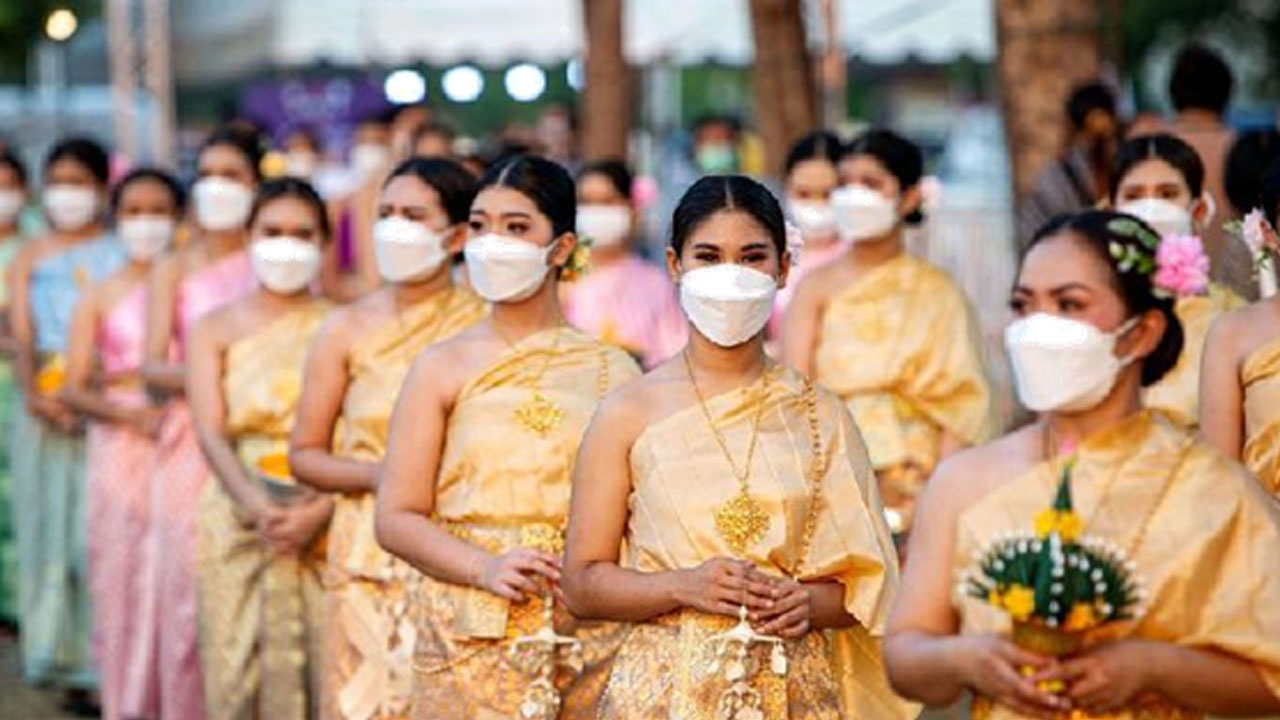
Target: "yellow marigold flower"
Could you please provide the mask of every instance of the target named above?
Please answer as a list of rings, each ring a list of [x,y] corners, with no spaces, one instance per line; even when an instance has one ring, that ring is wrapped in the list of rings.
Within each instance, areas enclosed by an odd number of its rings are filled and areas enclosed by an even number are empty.
[[[1072,608],[1064,624],[1064,629],[1069,632],[1089,630],[1098,624],[1098,619],[1092,605],[1087,603],[1077,603]]]
[[[281,479],[289,479],[291,476],[291,469],[288,460],[288,455],[281,453],[276,453],[263,456],[257,461],[257,468],[262,474],[272,478]]]
[[[1015,621],[1026,621],[1035,610],[1035,595],[1032,589],[1017,583],[1008,589],[1003,598],[1003,606]]]
[[[1003,607],[1003,602],[1001,594],[998,588],[992,588],[987,598],[987,602],[991,605],[998,608]]]
[[[61,355],[56,355],[51,357],[37,373],[34,379],[34,385],[37,392],[44,395],[54,395],[61,391],[65,383],[65,358]]]
[[[1046,509],[1036,514],[1034,522],[1036,535],[1042,539],[1046,539],[1057,527],[1057,511],[1050,509]]]
[[[1057,529],[1063,541],[1068,542],[1074,541],[1080,537],[1083,531],[1083,523],[1080,517],[1074,512],[1058,512]]]

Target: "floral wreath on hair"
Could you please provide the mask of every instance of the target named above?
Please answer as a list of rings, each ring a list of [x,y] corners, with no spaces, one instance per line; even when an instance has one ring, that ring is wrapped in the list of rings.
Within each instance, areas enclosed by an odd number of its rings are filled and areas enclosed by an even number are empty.
[[[1210,263],[1200,238],[1194,235],[1169,235],[1162,238],[1138,220],[1124,217],[1111,220],[1106,227],[1112,234],[1134,241],[1129,244],[1113,241],[1108,244],[1109,255],[1117,262],[1120,273],[1136,272],[1150,277],[1155,296],[1166,299],[1204,294],[1208,290]]]
[[[565,263],[560,269],[560,282],[574,282],[589,271],[591,267],[590,256],[594,242],[592,238],[581,235],[577,235],[574,247]]]
[[[1275,228],[1269,223],[1261,209],[1255,207],[1240,220],[1233,221],[1224,225],[1224,229],[1236,236],[1248,247],[1251,253],[1255,278],[1263,272],[1271,270],[1280,258],[1280,239]]]

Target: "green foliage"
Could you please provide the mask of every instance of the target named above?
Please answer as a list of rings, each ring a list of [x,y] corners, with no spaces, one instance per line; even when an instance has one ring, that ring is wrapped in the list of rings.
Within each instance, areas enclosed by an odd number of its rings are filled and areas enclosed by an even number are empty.
[[[101,15],[101,0],[0,0],[0,84],[21,83],[26,81],[32,47],[44,38],[44,24],[49,14],[57,8],[68,8],[76,14],[82,28],[87,19]]]

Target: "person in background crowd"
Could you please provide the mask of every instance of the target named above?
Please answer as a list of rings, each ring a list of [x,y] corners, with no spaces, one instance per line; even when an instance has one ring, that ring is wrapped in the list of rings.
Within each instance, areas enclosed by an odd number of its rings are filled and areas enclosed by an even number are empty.
[[[1280,498],[1280,294],[1222,316],[1210,331],[1203,363],[1200,393],[1202,432],[1207,440],[1229,456],[1241,459],[1269,491]],[[1258,236],[1256,241],[1268,250],[1272,267],[1280,263],[1280,242],[1273,231],[1280,217],[1280,159],[1276,159],[1267,170],[1257,193],[1258,205],[1271,228],[1264,229],[1256,217],[1246,224],[1245,233]]]
[[[379,270],[385,287],[330,314],[318,334],[307,360],[302,393],[290,445],[290,465],[296,478],[319,492],[331,494],[335,505],[329,536],[321,716],[327,720],[408,719],[413,673],[415,595],[418,571],[378,548],[373,532],[375,480],[386,448],[391,411],[412,361],[424,348],[457,333],[482,319],[488,309],[480,299],[451,281],[451,257],[462,249],[476,180],[455,161],[415,157],[396,167],[383,185],[374,232]]]
[[[490,169],[482,179],[470,213],[471,236],[464,251],[475,292],[493,304],[489,319],[425,351],[413,364],[393,414],[387,453],[377,482],[376,535],[380,545],[424,573],[418,612],[414,717],[423,720],[523,717],[532,720],[595,718],[608,667],[624,629],[612,624],[579,623],[558,602],[559,566],[574,457],[587,423],[604,395],[639,372],[629,355],[564,325],[557,293],[558,274],[574,255],[576,205],[574,181],[560,165],[542,158],[522,155]],[[582,643],[579,666],[536,639],[549,631],[574,636]]]
[[[315,131],[307,127],[298,127],[286,134],[282,145],[285,156],[285,175],[311,180],[321,168],[323,157],[321,145]]]
[[[697,120],[692,129],[692,149],[694,164],[701,173],[708,175],[728,174],[736,171],[739,167],[738,151],[741,138],[741,125],[735,118],[725,115],[708,115]]]
[[[11,452],[17,413],[22,413],[12,375],[10,363],[17,349],[9,321],[9,307],[10,265],[24,244],[19,224],[22,212],[28,201],[26,168],[10,150],[0,150],[0,633],[16,629],[18,620],[18,566],[14,535],[11,499],[13,490],[12,481]]]
[[[1168,86],[1169,97],[1177,114],[1166,127],[1166,132],[1178,137],[1196,150],[1205,168],[1205,188],[1216,200],[1227,200],[1224,181],[1227,155],[1235,139],[1235,132],[1224,122],[1234,85],[1232,70],[1220,54],[1204,45],[1193,43],[1183,48],[1176,57]],[[1243,246],[1222,229],[1222,225],[1230,217],[1230,210],[1223,202],[1205,221],[1203,240],[1213,268],[1213,278],[1245,297],[1252,298],[1257,295],[1253,281],[1251,259]]]
[[[561,104],[553,104],[544,108],[538,117],[533,133],[535,145],[540,155],[560,164],[572,174],[578,174],[580,166],[577,144],[577,120],[571,109]]]
[[[247,218],[251,264],[258,288],[199,319],[191,333],[186,390],[200,445],[217,481],[204,486],[199,503],[196,545],[200,640],[208,716],[212,720],[246,720],[313,717],[320,680],[319,644],[323,615],[320,575],[324,566],[323,537],[334,505],[329,495],[312,491],[294,481],[287,462],[288,441],[301,388],[305,353],[327,310],[327,303],[310,292],[330,233],[325,205],[315,190],[302,179],[280,178],[261,185]]]
[[[1183,328],[1183,351],[1176,365],[1159,381],[1143,389],[1143,406],[1163,411],[1177,423],[1193,430],[1200,424],[1198,398],[1201,360],[1209,327],[1219,315],[1244,305],[1244,300],[1230,290],[1209,280],[1210,269],[1200,238],[1207,221],[1213,214],[1215,199],[1203,186],[1204,172],[1197,151],[1168,133],[1132,138],[1123,143],[1117,153],[1110,201],[1116,210],[1143,219],[1161,235],[1163,255],[1179,262],[1165,273],[1177,279],[1175,311]]]
[[[393,162],[399,162],[413,155],[414,149],[414,139],[420,128],[430,123],[434,117],[431,108],[425,104],[401,105],[392,112],[390,120],[390,138]]]
[[[69,688],[68,701],[84,710],[98,681],[90,657],[90,599],[83,537],[85,513],[85,444],[79,416],[59,398],[65,379],[67,345],[74,305],[89,286],[115,271],[126,259],[122,246],[104,229],[109,160],[103,147],[88,139],[69,139],[56,144],[45,159],[42,203],[51,228],[47,236],[22,248],[13,262],[10,319],[17,347],[15,370],[28,413],[21,416],[14,430],[13,461],[14,490],[12,499],[18,548],[22,671],[26,682]]]
[[[835,214],[830,195],[840,185],[836,163],[840,160],[841,144],[836,135],[819,129],[803,137],[792,147],[785,161],[785,207],[788,219],[800,233],[801,244],[791,250],[793,261],[786,286],[778,291],[774,312],[770,324],[770,335],[780,337],[787,308],[798,284],[809,272],[834,260],[849,246],[840,240],[836,227]]]
[[[157,660],[151,648],[156,639],[154,595],[154,554],[148,549],[150,488],[163,412],[150,404],[141,380],[147,316],[147,277],[154,260],[168,250],[183,209],[183,192],[175,179],[161,170],[142,168],[131,171],[113,189],[111,208],[117,236],[130,259],[123,267],[85,292],[72,319],[63,401],[89,420],[87,459],[87,529],[89,588],[92,594],[94,659],[99,669],[103,717],[109,720],[157,717]]]
[[[387,111],[361,118],[354,130],[349,158],[349,167],[359,183],[373,178],[388,169],[391,159],[391,114]]]
[[[1062,154],[1040,173],[1032,190],[1019,204],[1017,223],[1017,239],[1021,247],[1049,219],[1061,214],[1091,208],[1104,198],[1111,185],[1110,173],[1112,160],[1119,137],[1119,126],[1114,95],[1110,87],[1094,81],[1075,88],[1066,102],[1066,113],[1069,124],[1069,134]]]
[[[789,264],[783,209],[766,188],[742,175],[703,178],[688,191],[676,209],[667,261],[671,274],[678,274],[690,340],[682,354],[611,394],[592,422],[576,466],[564,570],[565,599],[580,617],[634,623],[616,657],[599,716],[609,718],[722,717],[803,720],[844,717],[887,720],[910,714],[885,688],[877,641],[896,587],[897,561],[866,453],[850,415],[839,399],[793,370],[774,364],[764,352],[764,332],[777,287],[785,283]],[[747,647],[704,670],[711,638],[732,628],[736,617],[784,645]]]
[[[418,157],[431,158],[453,158],[453,147],[455,136],[453,129],[443,124],[431,122],[423,125],[415,132],[413,139],[413,155]]]
[[[637,216],[632,203],[633,176],[622,160],[601,160],[586,165],[579,176],[577,186],[578,205],[576,227],[579,238],[591,244],[588,269],[583,275],[561,284],[565,316],[569,323],[604,342],[620,346],[631,354],[647,369],[672,356],[686,341],[685,327],[670,278],[659,268],[641,259],[632,249],[637,227]]]
[[[150,480],[153,538],[158,579],[154,601],[158,634],[156,646],[160,676],[160,716],[199,720],[204,717],[205,702],[197,640],[197,618],[195,525],[201,491],[207,484],[210,471],[201,453],[184,394],[191,329],[202,316],[254,290],[256,283],[247,249],[245,225],[260,178],[261,149],[257,137],[226,128],[213,132],[197,155],[197,179],[191,190],[192,239],[179,250],[155,262],[149,285],[147,339],[143,378],[151,395],[165,402],[165,417],[160,433],[156,468]]]
[[[838,165],[842,186],[832,196],[838,230],[850,247],[841,257],[811,272],[801,283],[788,310],[783,340],[784,361],[835,392],[848,405],[867,446],[895,534],[909,530],[914,500],[938,461],[961,447],[986,441],[998,430],[978,327],[967,298],[948,275],[904,251],[903,236],[906,226],[922,222],[920,188],[924,160],[918,146],[887,130],[872,129],[848,146]]]
[[[1040,415],[1037,421],[995,441],[948,457],[926,486],[885,645],[889,677],[900,694],[942,707],[972,690],[974,720],[1013,720],[1017,718],[1175,718],[1264,716],[1280,713],[1280,565],[1273,561],[1280,542],[1280,508],[1239,465],[1162,416],[1142,409],[1140,391],[1172,369],[1181,351],[1181,332],[1171,299],[1162,294],[1150,245],[1155,231],[1130,217],[1099,210],[1053,220],[1031,240],[1010,298],[1016,320],[1005,333],[1021,400]],[[965,580],[982,574],[976,562],[1003,534],[1030,532],[1049,508],[1066,472],[1074,507],[1046,542],[1070,542],[1066,518],[1078,519],[1087,534],[1123,555],[1143,589],[1134,618],[1098,625],[1107,616],[1073,608],[1059,629],[1088,632],[1082,649],[1058,660],[1011,640],[1011,614],[1021,621],[1063,616],[1062,608],[1047,602],[1028,613],[1016,599],[1028,587],[1013,581],[1003,588],[1014,601],[997,608],[969,591]]]

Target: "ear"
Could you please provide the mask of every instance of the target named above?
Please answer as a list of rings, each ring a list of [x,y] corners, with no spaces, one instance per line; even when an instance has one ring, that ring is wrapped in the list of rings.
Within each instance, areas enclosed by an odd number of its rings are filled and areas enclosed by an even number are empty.
[[[564,267],[567,263],[574,250],[577,240],[575,232],[566,232],[557,237],[552,241],[556,248],[552,253],[549,259],[549,265],[553,267]]]
[[[678,284],[681,272],[680,269],[679,258],[673,248],[667,246],[665,253],[666,266],[669,278],[673,284]]]
[[[788,249],[785,250],[780,258],[780,270],[777,285],[779,289],[786,288],[792,265],[792,252]]]
[[[457,223],[446,230],[444,241],[445,250],[450,255],[456,255],[462,251],[468,236],[468,228],[466,223]]]
[[[1152,354],[1160,344],[1168,327],[1168,323],[1164,314],[1158,310],[1148,310],[1143,314],[1137,324],[1118,340],[1116,347],[1117,353],[1120,357],[1132,357],[1138,360],[1144,359]]]
[[[1216,202],[1212,193],[1206,189],[1195,202],[1191,212],[1193,224],[1194,228],[1205,228],[1212,219],[1216,213]]]
[[[909,188],[903,193],[898,205],[898,213],[900,218],[905,218],[920,209],[922,202],[922,193],[920,183]]]

